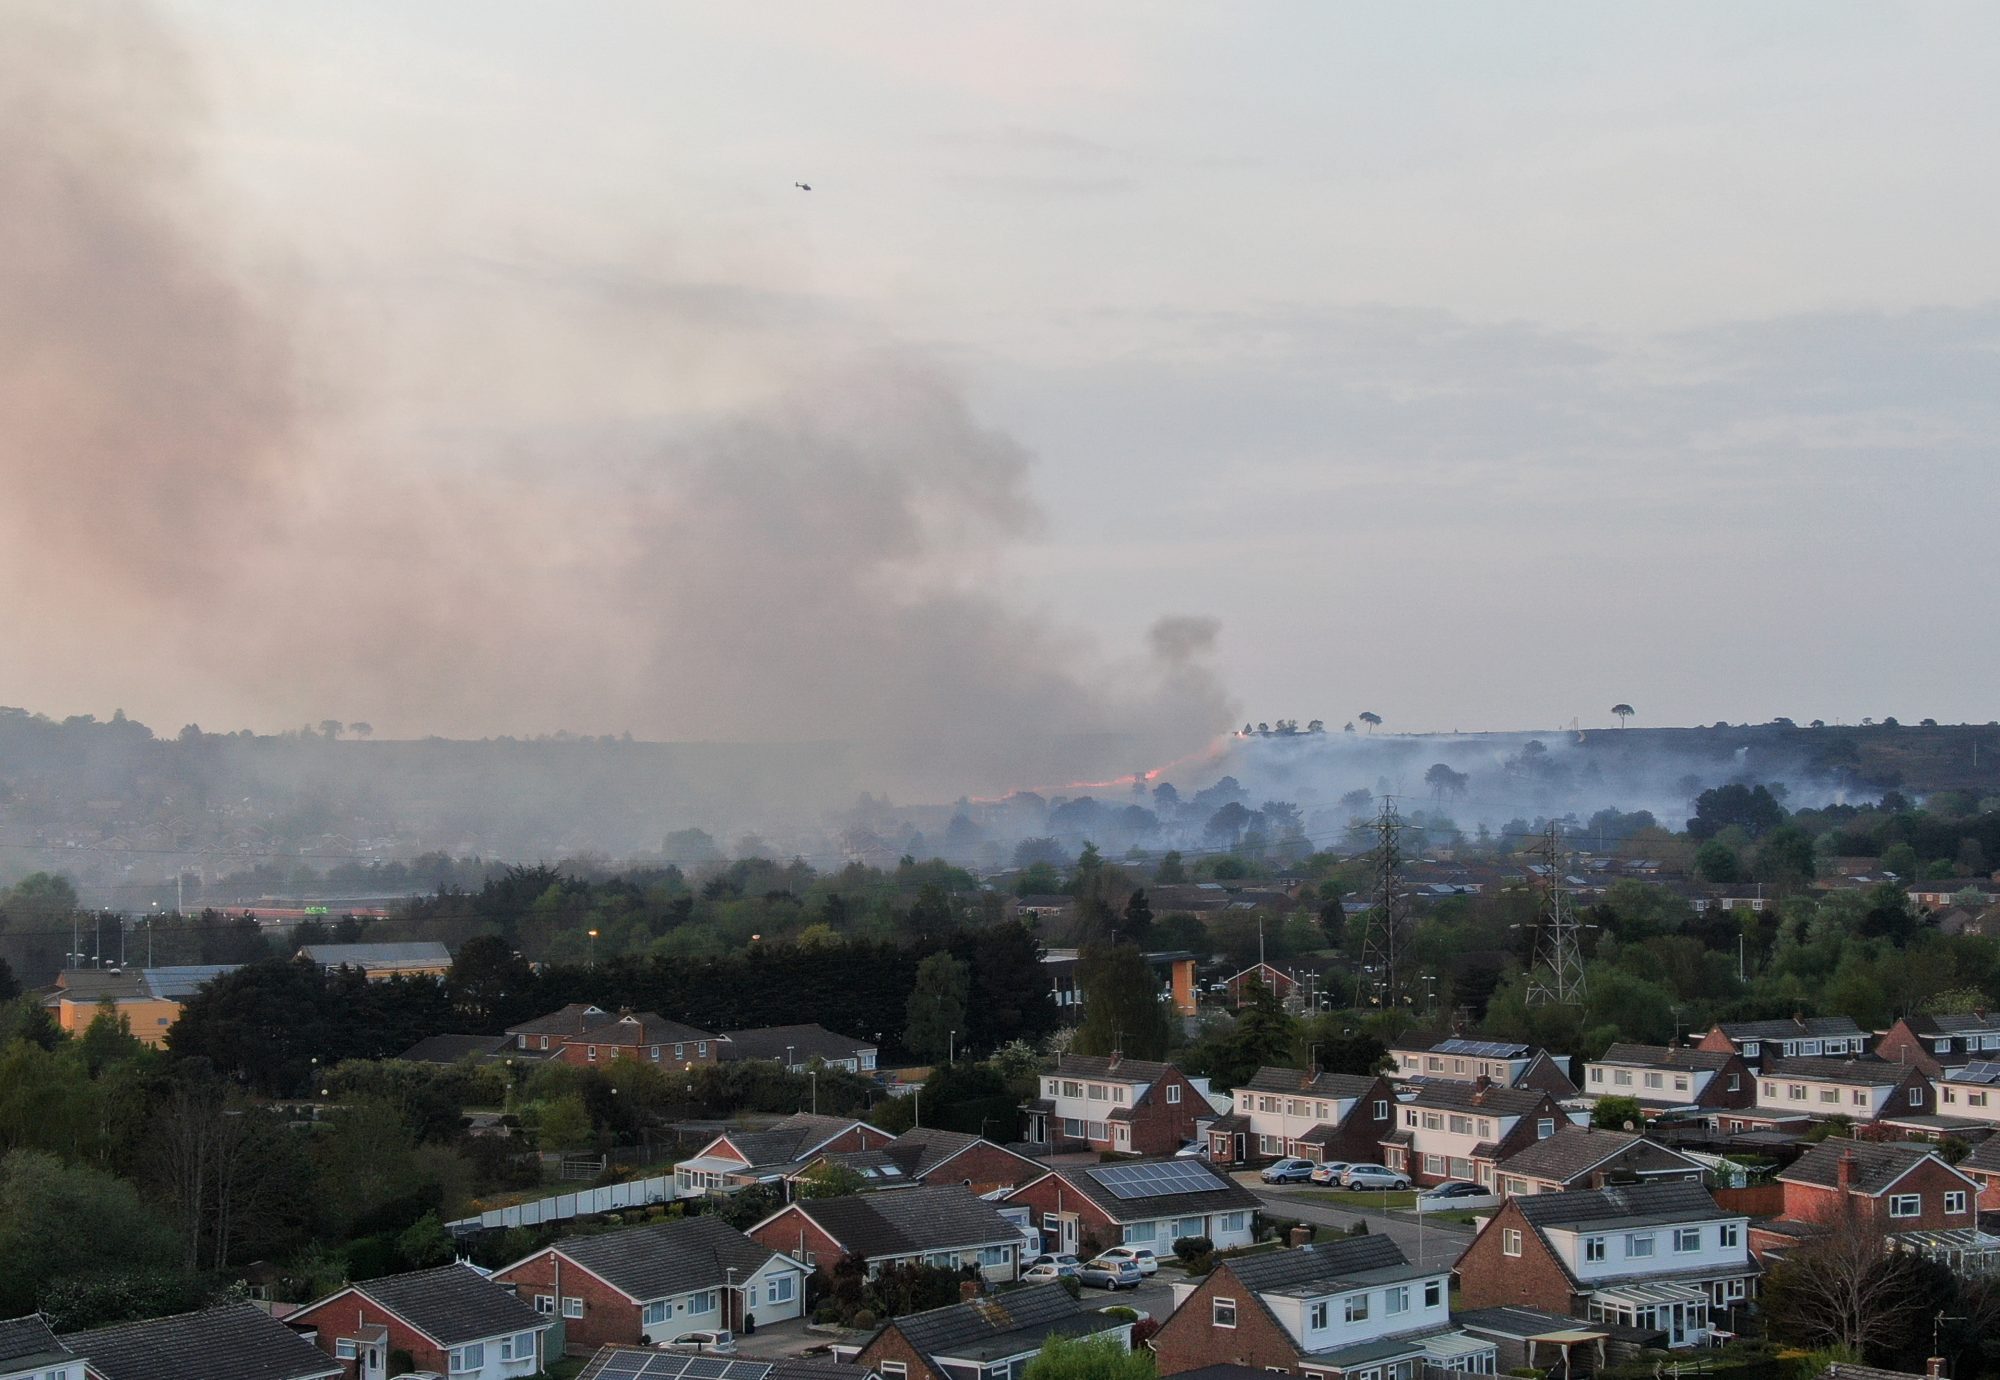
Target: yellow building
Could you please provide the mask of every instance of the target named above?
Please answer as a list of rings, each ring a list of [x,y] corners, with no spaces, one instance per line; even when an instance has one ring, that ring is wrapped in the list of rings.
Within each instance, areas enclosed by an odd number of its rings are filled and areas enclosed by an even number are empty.
[[[237,965],[191,965],[140,969],[70,969],[58,975],[57,988],[44,999],[60,1027],[74,1036],[82,1034],[108,998],[120,1016],[126,1019],[135,1038],[158,1047],[180,1013],[183,1002],[210,979],[235,970]]]

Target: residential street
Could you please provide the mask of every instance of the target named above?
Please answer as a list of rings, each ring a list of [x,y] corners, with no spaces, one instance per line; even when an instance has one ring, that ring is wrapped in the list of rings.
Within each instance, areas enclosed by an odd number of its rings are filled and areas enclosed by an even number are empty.
[[[1410,1212],[1389,1213],[1359,1205],[1348,1209],[1346,1196],[1335,1192],[1264,1184],[1254,1171],[1244,1171],[1232,1176],[1255,1194],[1271,1212],[1326,1226],[1348,1229],[1357,1221],[1366,1221],[1371,1232],[1387,1235],[1401,1247],[1413,1263],[1452,1265],[1470,1242],[1475,1232],[1467,1226],[1422,1220]]]

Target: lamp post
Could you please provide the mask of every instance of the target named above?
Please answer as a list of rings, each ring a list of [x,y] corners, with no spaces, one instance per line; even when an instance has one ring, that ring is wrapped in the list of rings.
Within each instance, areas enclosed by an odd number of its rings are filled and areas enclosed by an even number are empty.
[[[598,929],[592,928],[587,931],[589,943],[588,967],[593,971],[595,964],[595,946],[599,933]]]
[[[809,1069],[808,1074],[811,1085],[811,1110],[813,1114],[817,1115],[817,1070]]]

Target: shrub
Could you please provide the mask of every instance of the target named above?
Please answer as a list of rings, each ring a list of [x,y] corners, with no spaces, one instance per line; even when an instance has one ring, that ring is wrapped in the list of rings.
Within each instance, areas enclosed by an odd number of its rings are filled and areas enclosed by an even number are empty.
[[[854,1313],[850,1320],[850,1325],[855,1328],[864,1330],[873,1329],[877,1322],[876,1315],[870,1310],[864,1308]]]
[[[416,1368],[413,1355],[407,1350],[398,1348],[391,1351],[389,1359],[388,1371],[391,1376],[398,1376],[413,1372]]]
[[[1069,1293],[1073,1299],[1080,1299],[1082,1287],[1079,1279],[1074,1276],[1062,1276],[1059,1282]]]
[[[1214,1247],[1211,1238],[1198,1236],[1178,1238],[1173,1243],[1173,1252],[1182,1262],[1191,1264],[1196,1257],[1205,1257],[1212,1254]]]
[[[1099,1311],[1108,1316],[1126,1321],[1137,1321],[1139,1317],[1137,1310],[1123,1305],[1106,1306]]]
[[[832,1324],[838,1322],[840,1318],[840,1311],[837,1305],[830,1302],[821,1304],[813,1313],[813,1322],[820,1324]]]

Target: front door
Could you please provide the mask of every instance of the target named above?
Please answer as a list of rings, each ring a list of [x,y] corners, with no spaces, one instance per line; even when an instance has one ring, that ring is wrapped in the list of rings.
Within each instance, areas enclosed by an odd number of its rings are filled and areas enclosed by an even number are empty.
[[[1247,1160],[1247,1138],[1245,1133],[1237,1132],[1234,1136],[1234,1146],[1232,1158],[1232,1162],[1240,1164]]]
[[[381,1342],[364,1342],[358,1348],[360,1364],[359,1369],[359,1380],[386,1380],[386,1344]]]
[[[1074,1254],[1078,1248],[1079,1236],[1078,1218],[1073,1215],[1064,1215],[1059,1220],[1060,1229],[1059,1233],[1060,1243],[1059,1254]]]

